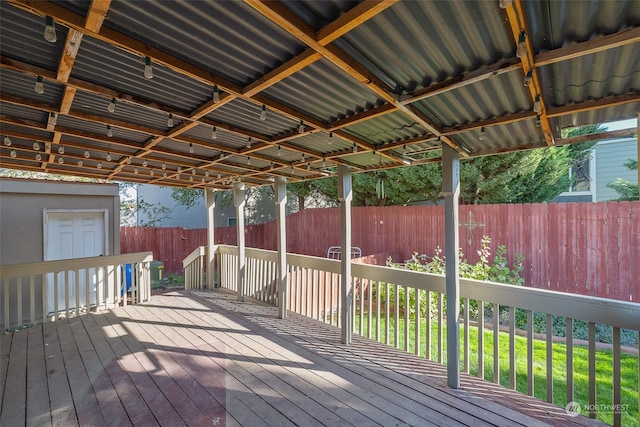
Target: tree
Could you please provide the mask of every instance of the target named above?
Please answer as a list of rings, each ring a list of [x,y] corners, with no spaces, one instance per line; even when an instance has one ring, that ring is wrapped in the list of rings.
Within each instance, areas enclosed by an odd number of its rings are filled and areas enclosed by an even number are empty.
[[[639,186],[623,179],[617,177],[617,180],[613,182],[607,184],[607,187],[614,189],[619,195],[618,201],[634,201],[640,199]],[[631,170],[638,170],[638,160],[628,159],[624,164],[624,166]]]

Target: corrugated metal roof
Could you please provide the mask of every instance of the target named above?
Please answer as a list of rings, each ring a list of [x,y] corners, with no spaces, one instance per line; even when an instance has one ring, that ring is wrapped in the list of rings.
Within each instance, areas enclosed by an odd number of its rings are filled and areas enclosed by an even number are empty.
[[[2,88],[2,93],[4,94],[23,99],[32,99],[39,104],[49,106],[51,110],[57,110],[61,100],[64,89],[64,87],[56,82],[47,79],[43,79],[44,91],[42,94],[35,93],[35,86],[37,77],[7,69],[2,69],[0,72],[0,81]],[[3,114],[7,114],[3,110]]]
[[[352,147],[352,143],[343,139],[336,135],[330,136],[330,134],[322,132],[318,132],[305,135],[305,136],[288,141],[289,144],[318,153],[326,155],[333,153],[351,149]]]
[[[426,129],[401,112],[393,112],[368,121],[350,126],[344,129],[349,133],[365,140],[370,141],[376,145],[381,145],[386,143],[400,141],[411,138],[428,135]]]

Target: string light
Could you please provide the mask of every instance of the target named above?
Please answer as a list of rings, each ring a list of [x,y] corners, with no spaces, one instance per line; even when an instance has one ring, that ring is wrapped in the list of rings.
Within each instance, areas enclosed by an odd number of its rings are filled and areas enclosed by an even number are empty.
[[[112,137],[113,135],[113,131],[110,125],[107,125],[107,135],[108,137]]]
[[[131,157],[127,157],[125,161],[127,165],[130,165],[131,163]]]
[[[12,145],[12,141],[11,140],[8,136],[5,136],[4,141],[3,141],[5,146],[10,146]]]
[[[250,166],[251,164],[251,159],[248,155],[247,157],[247,165]]]
[[[84,158],[89,159],[90,157],[90,153],[86,148],[83,154]]]
[[[82,167],[83,166],[83,162],[82,160],[78,160],[77,165],[78,167]]]
[[[36,161],[40,162],[42,159],[42,157],[40,153],[38,152],[35,157]]]
[[[193,182],[194,179],[193,176],[190,176],[189,179],[190,182]]]
[[[57,124],[57,115],[55,112],[51,112],[49,115],[49,117],[48,122],[49,126],[56,126]]]
[[[164,163],[162,163],[161,168],[162,170],[166,170],[166,164]]]
[[[298,128],[298,133],[302,134],[302,132],[303,134],[305,129],[303,121],[301,120],[299,125]]]
[[[352,152],[355,153],[359,152],[358,151],[358,148],[356,144],[354,143],[352,148]]]
[[[333,133],[331,133],[330,132],[329,137],[328,145],[332,145],[333,143]]]
[[[170,128],[172,128],[174,125],[173,115],[170,113],[168,118],[167,121],[167,126]]]
[[[250,137],[248,138],[247,147],[245,148],[250,149],[252,148],[252,138]]]
[[[266,119],[266,105],[262,105],[262,107],[259,118],[260,118],[261,121],[265,121]]]
[[[219,156],[219,159],[222,160],[225,158],[224,152],[221,152]]]
[[[108,152],[106,156],[106,160],[107,162],[111,162],[112,161],[112,157],[110,153]]]
[[[216,103],[220,102],[220,93],[218,88],[217,85],[214,85],[213,90],[213,102]]]
[[[212,129],[212,131],[211,138],[215,140],[216,138],[217,140],[217,131],[215,125]]]
[[[101,169],[103,165],[101,161],[99,161],[96,166],[98,168],[96,169]]]
[[[196,175],[197,172],[196,169],[192,169],[191,173],[192,175]]]
[[[189,143],[189,153],[191,154],[195,153],[194,152],[193,144],[191,143]]]
[[[309,162],[306,166],[306,170],[309,171],[311,170],[311,162]]]
[[[533,105],[533,111],[538,114],[540,114],[542,111],[542,107],[539,94],[538,96],[537,94]]]
[[[153,169],[150,169],[150,173],[149,171],[150,176],[154,176],[154,174],[155,174]]]
[[[45,16],[45,21],[44,38],[45,40],[51,43],[55,43],[57,41],[57,37],[55,27],[55,23],[53,18],[49,16]]]
[[[221,173],[218,173],[217,175],[217,179],[221,179]]]
[[[485,140],[486,137],[485,132],[485,127],[482,127],[480,132],[479,139],[481,141]]]
[[[499,0],[499,7],[503,9],[505,9],[512,4],[513,0]]]
[[[151,61],[151,58],[147,56],[145,59],[144,73],[144,77],[148,79],[152,79],[153,77],[153,69]]]
[[[39,151],[40,150],[40,146],[38,142],[36,141],[35,140],[32,146],[35,151]]]
[[[519,36],[518,41],[516,52],[516,57],[519,58],[525,57],[527,53],[526,45],[525,41],[526,37],[524,32],[521,32]]]
[[[540,127],[541,125],[541,120],[540,116],[536,116],[536,127]]]
[[[10,155],[12,158],[16,158],[17,156],[16,150],[14,149],[12,149],[10,153]]]
[[[142,166],[146,168],[148,164],[147,160],[144,160],[142,164]]]
[[[529,70],[526,75],[524,79],[523,84],[526,88],[527,87],[532,83],[533,76],[533,74],[532,70]]]
[[[58,163],[60,164],[64,164],[64,158],[62,157],[58,157]]]
[[[167,178],[168,174],[167,176],[167,172],[163,172],[163,178]]]
[[[208,177],[210,176],[210,172],[209,171],[205,171],[205,176]]]
[[[34,88],[35,92],[38,94],[43,94],[44,92],[44,90],[43,77],[39,75],[37,78]]]
[[[112,98],[112,99],[108,105],[107,110],[108,112],[113,113],[115,112],[116,103],[116,99],[114,98]]]
[[[134,174],[138,174],[139,172],[138,168],[136,167],[134,167]]]
[[[182,170],[181,166],[178,166],[177,169],[177,173],[179,174]]]
[[[60,145],[58,149],[58,153],[61,155],[63,155],[65,151],[64,146]]]

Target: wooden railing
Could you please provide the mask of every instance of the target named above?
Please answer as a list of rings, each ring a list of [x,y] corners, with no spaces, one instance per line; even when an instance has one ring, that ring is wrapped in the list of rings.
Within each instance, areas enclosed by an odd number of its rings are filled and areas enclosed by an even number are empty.
[[[199,246],[183,260],[183,266],[185,274],[185,289],[203,289],[205,286],[205,264],[206,246]]]
[[[2,287],[0,294],[0,306],[2,310],[0,330],[20,328],[26,325],[55,320],[63,316],[77,315],[92,309],[108,309],[122,304],[143,302],[151,299],[150,282],[150,263],[153,259],[152,252],[144,252],[120,255],[93,257],[65,260],[0,266],[0,283]]]
[[[621,414],[626,405],[640,405],[638,394],[640,377],[631,382],[631,393],[623,399],[621,381],[621,330],[634,331],[637,338],[640,327],[640,304],[467,279],[460,279],[462,370],[553,403],[555,385],[566,389],[566,404],[575,401],[575,379],[577,374],[588,376],[588,402],[580,402],[583,414],[595,418],[599,407],[608,408],[613,413],[611,423],[622,426]],[[445,302],[446,286],[444,276],[386,267],[352,263],[353,331],[361,335],[446,364]],[[288,288],[286,305],[288,310],[340,327],[340,261],[287,253]],[[273,251],[246,248],[245,295],[274,305],[278,304],[275,286],[277,253]],[[237,247],[219,245],[221,287],[237,291]],[[596,366],[596,325],[610,328],[613,342],[609,345],[612,361],[611,371],[599,372]],[[575,364],[573,323],[578,320],[587,322],[588,328],[586,371],[576,373]],[[553,334],[553,317],[565,318],[566,335],[561,348]],[[612,396],[603,400],[596,395],[596,384],[601,381],[611,382],[613,391]],[[554,355],[564,347],[563,385],[557,383],[562,380],[553,376],[559,362]],[[544,397],[534,393],[535,377],[544,369]],[[546,334],[536,334],[534,330],[534,315],[546,322]],[[525,355],[516,350],[516,335],[523,335],[526,345]],[[545,361],[534,357],[534,345],[544,347]],[[516,329],[516,316],[524,317],[526,326],[521,330]],[[526,390],[517,386],[517,376],[526,378]],[[471,346],[470,331],[476,336],[477,346]],[[508,351],[499,343],[506,338]],[[638,355],[640,347],[630,351]],[[640,361],[634,362],[640,372]],[[508,368],[501,367],[508,360]]]

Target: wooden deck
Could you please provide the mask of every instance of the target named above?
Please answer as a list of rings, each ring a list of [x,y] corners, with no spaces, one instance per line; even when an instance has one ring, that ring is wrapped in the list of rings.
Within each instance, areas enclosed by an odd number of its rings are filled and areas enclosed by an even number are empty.
[[[350,348],[340,344],[340,330],[294,314],[284,321],[276,318],[276,308],[249,302],[241,303],[224,291],[182,291],[153,297],[151,302],[98,314],[90,314],[1,335],[0,425],[81,425],[254,426],[379,425],[388,426],[411,425],[474,426],[601,425],[584,417],[570,418],[564,410],[467,375],[462,376],[462,390],[447,388],[445,367],[356,336]]]

